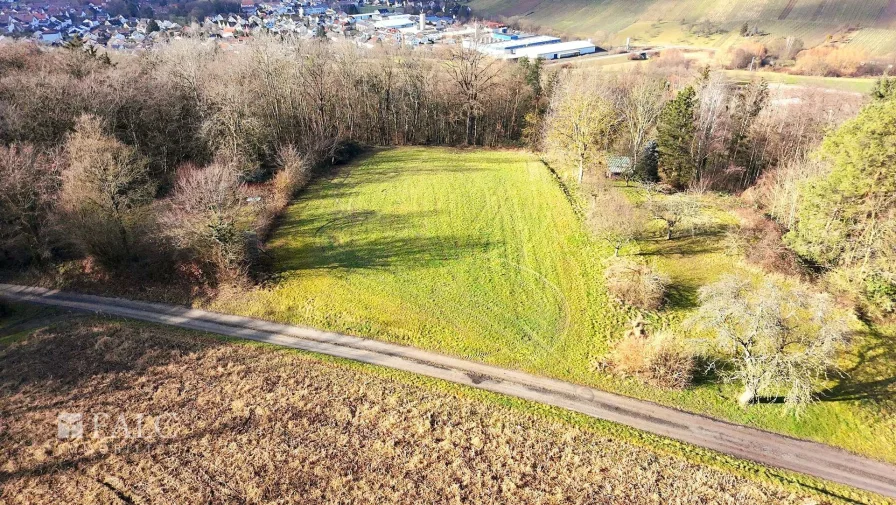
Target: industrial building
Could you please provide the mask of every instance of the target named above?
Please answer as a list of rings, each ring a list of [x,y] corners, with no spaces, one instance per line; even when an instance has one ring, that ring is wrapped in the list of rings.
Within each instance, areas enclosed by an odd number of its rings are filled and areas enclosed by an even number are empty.
[[[524,57],[531,59],[535,59],[539,58],[547,60],[553,60],[595,53],[597,49],[595,45],[589,40],[587,41],[581,41],[559,42],[516,49],[510,54],[505,54],[503,58],[512,59],[516,59]]]
[[[476,48],[481,52],[500,57],[505,57],[513,54],[519,50],[542,45],[558,43],[562,40],[558,37],[546,36],[520,36],[519,38],[495,43],[480,45]]]
[[[380,21],[376,21],[374,24],[375,28],[380,30],[412,28],[417,25],[417,21],[409,15],[398,15],[396,16],[391,16]]]

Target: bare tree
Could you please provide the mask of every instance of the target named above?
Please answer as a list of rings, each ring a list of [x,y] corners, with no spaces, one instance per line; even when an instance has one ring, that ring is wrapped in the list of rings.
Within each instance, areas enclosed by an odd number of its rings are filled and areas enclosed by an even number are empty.
[[[45,154],[41,153],[31,145],[14,145],[9,147],[0,146],[0,249],[5,256],[19,259],[23,261],[44,261],[50,258],[50,233],[60,185],[61,161],[55,153]]]
[[[618,256],[620,249],[638,238],[643,231],[644,225],[642,213],[623,194],[610,188],[594,195],[589,215],[589,223],[593,232],[599,237],[611,245],[614,250],[614,256]]]
[[[676,230],[688,225],[693,233],[698,223],[700,208],[692,196],[684,194],[665,195],[661,194],[648,185],[646,195],[645,207],[653,219],[661,221],[666,225],[666,239],[671,241]]]
[[[837,309],[829,296],[810,292],[802,288],[766,280],[757,286],[750,278],[728,275],[718,282],[700,289],[701,307],[689,321],[691,327],[711,333],[713,338],[706,342],[707,353],[724,359],[731,367],[720,369],[726,380],[740,382],[744,389],[738,400],[743,406],[752,403],[759,394],[766,393],[777,396],[783,392],[787,405],[796,406],[813,401],[813,388],[817,382],[827,379],[829,370],[837,366],[836,355],[838,346],[846,342],[849,333],[847,320]]]
[[[667,89],[667,84],[664,79],[652,75],[634,72],[626,75],[623,80],[622,109],[632,160],[632,166],[636,166],[641,152],[651,132],[655,127],[665,104]]]
[[[728,123],[727,107],[729,103],[729,92],[728,85],[723,75],[717,72],[704,75],[697,88],[697,96],[698,102],[696,124],[696,132],[692,154],[694,162],[697,168],[697,178],[701,177],[706,169],[711,166],[713,153],[723,152],[723,142],[727,139]]]
[[[475,144],[478,136],[477,121],[482,112],[481,107],[481,95],[490,82],[497,77],[501,69],[495,59],[481,52],[474,46],[468,47],[461,44],[450,51],[446,67],[449,74],[459,89],[464,99],[463,107],[466,119],[466,129],[465,144],[470,145]]]
[[[619,132],[617,126],[622,119],[614,103],[596,92],[593,82],[589,82],[588,77],[581,74],[573,74],[557,91],[552,101],[546,127],[546,143],[572,159],[578,170],[577,181],[581,184],[584,178],[585,167],[600,157],[608,148]]]

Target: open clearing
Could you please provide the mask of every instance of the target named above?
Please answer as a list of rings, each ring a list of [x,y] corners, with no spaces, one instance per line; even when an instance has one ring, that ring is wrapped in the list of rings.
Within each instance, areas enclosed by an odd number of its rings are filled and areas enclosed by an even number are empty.
[[[6,457],[0,472],[0,501],[7,503],[111,503],[116,502],[229,503],[460,503],[820,503],[816,500],[675,457],[653,452],[592,429],[575,427],[521,402],[405,374],[258,345],[232,342],[196,333],[136,323],[91,319],[38,330],[26,339],[0,350],[0,418],[4,419],[0,447]],[[85,414],[84,438],[57,440],[57,416],[60,412]],[[125,438],[117,416],[122,415],[133,437]],[[154,431],[154,419],[164,419],[158,432]],[[96,430],[91,419],[101,413]],[[146,436],[135,437],[139,425]]]
[[[602,262],[612,253],[608,246],[592,240],[553,176],[532,154],[510,151],[482,151],[433,148],[405,148],[379,151],[334,176],[314,183],[292,206],[270,244],[278,273],[266,289],[222,295],[209,309],[391,341],[571,381],[769,430],[822,442],[892,462],[896,460],[893,365],[896,361],[895,328],[872,328],[862,332],[843,364],[849,374],[832,383],[822,401],[808,407],[802,416],[785,415],[780,404],[770,402],[743,409],[736,405],[737,387],[701,378],[696,386],[681,393],[661,390],[593,371],[592,365],[622,333],[633,314],[611,302],[602,285]],[[669,307],[650,321],[674,329],[695,306],[698,287],[744,265],[727,253],[717,234],[666,241],[645,241],[629,254],[640,254],[673,278]],[[735,221],[725,209],[732,200],[707,196],[703,202],[723,225]]]

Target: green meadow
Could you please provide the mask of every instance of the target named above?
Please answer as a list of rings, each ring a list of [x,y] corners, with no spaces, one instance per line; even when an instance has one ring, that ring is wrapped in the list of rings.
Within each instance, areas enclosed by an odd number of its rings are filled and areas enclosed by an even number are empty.
[[[613,250],[593,238],[556,177],[536,156],[522,151],[433,148],[381,149],[312,184],[291,206],[269,244],[275,273],[262,289],[223,294],[207,305],[212,309],[390,341],[581,383],[795,436],[821,441],[882,459],[896,461],[896,426],[893,401],[896,332],[893,328],[864,330],[843,363],[849,374],[832,383],[824,400],[811,405],[799,416],[786,413],[780,404],[770,402],[741,409],[736,402],[737,388],[700,375],[694,388],[679,392],[661,390],[596,371],[592,365],[620,338],[634,314],[611,301],[603,286],[602,268]],[[704,234],[667,241],[645,240],[628,248],[623,254],[640,256],[673,279],[666,309],[648,317],[653,326],[680,330],[680,323],[695,307],[698,287],[745,266],[725,249],[719,234]],[[729,209],[736,204],[732,197],[700,196],[706,214],[722,228],[737,223]],[[635,188],[620,188],[636,199],[640,196]]]

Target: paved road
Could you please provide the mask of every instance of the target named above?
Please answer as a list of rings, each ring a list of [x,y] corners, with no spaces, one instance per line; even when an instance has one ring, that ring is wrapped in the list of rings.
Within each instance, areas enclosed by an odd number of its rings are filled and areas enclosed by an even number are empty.
[[[9,299],[135,319],[251,340],[330,355],[411,372],[567,409],[760,463],[810,475],[891,497],[896,499],[896,467],[848,453],[825,445],[795,439],[706,417],[651,403],[568,383],[402,346],[307,328],[175,306],[62,292],[39,288],[0,284],[0,295]]]

